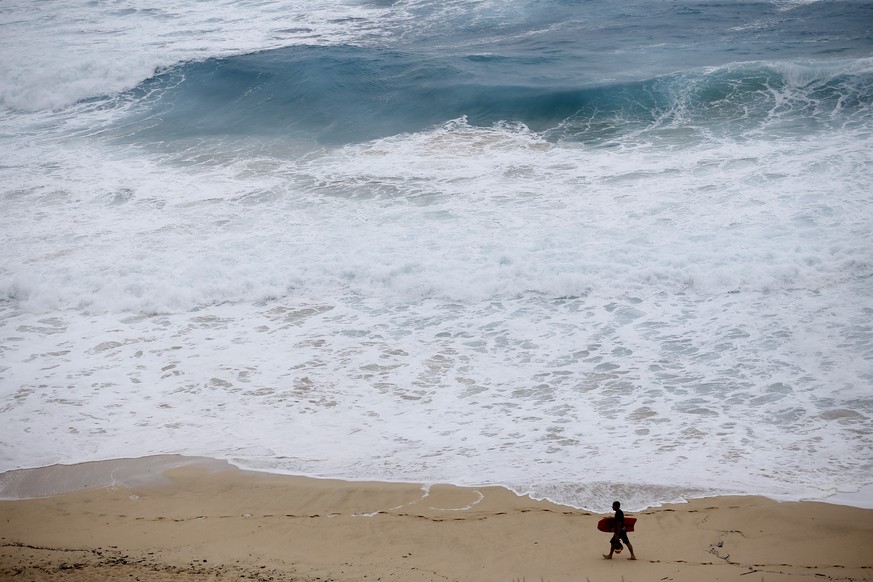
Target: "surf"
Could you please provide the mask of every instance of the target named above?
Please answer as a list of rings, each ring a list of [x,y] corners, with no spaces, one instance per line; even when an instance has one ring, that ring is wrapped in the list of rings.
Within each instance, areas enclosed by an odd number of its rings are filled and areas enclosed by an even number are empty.
[[[353,46],[296,46],[269,51],[179,64],[151,78],[119,99],[136,104],[120,123],[127,140],[157,142],[216,136],[253,136],[304,140],[334,146],[423,131],[462,117],[472,126],[487,127],[502,123],[520,123],[549,140],[607,144],[621,136],[683,131],[705,138],[771,130],[809,132],[867,118],[873,101],[873,79],[869,59],[810,63],[747,62],[680,72],[628,82],[606,84],[578,78],[573,84],[538,80],[535,71],[560,64],[517,58],[494,59],[477,55],[449,58]]]
[[[252,469],[358,478],[493,483],[582,506],[617,496],[639,506],[717,492],[820,498],[837,489],[853,490],[870,481],[870,241],[871,62],[868,3],[756,3],[739,5],[643,0],[632,3],[541,1],[356,2],[181,4],[179,9],[149,12],[60,0],[46,7],[11,0],[0,53],[0,141],[4,154],[0,198],[0,302],[3,336],[1,465],[43,464],[171,451],[233,459]]]

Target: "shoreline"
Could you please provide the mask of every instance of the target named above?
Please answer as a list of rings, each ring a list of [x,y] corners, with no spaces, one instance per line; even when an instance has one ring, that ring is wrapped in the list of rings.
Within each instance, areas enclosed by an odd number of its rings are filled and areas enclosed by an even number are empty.
[[[57,464],[29,468],[13,469],[0,472],[0,502],[49,497],[91,487],[146,484],[150,482],[168,482],[162,473],[176,468],[198,466],[213,471],[232,470],[247,474],[354,483],[377,483],[412,485],[420,485],[425,482],[342,477],[328,477],[315,475],[274,472],[267,469],[254,469],[235,464],[229,460],[203,456],[192,456],[174,453]],[[820,498],[783,496],[763,493],[714,493],[710,495],[692,495],[679,500],[661,502],[643,507],[640,511],[681,504],[700,499],[727,497],[760,497],[783,503],[798,502],[811,502],[873,510],[873,482],[861,486],[856,492],[835,492]],[[503,483],[471,484],[447,482],[437,482],[441,485],[451,485],[463,488],[490,487],[504,488],[517,495],[585,511],[599,511],[588,507],[576,506],[546,497],[531,497],[530,493],[520,492]]]
[[[48,580],[221,580],[348,581],[357,580],[439,581],[584,580],[671,580],[676,582],[739,580],[776,582],[813,576],[827,580],[873,580],[873,510],[815,502],[781,502],[761,497],[711,497],[627,514],[638,518],[636,531],[630,534],[639,560],[629,561],[626,552],[610,561],[602,559],[610,537],[595,529],[601,514],[520,496],[505,488],[331,480],[244,471],[222,461],[164,456],[69,466],[76,477],[64,482],[79,489],[39,498],[0,501],[0,578],[37,582]],[[22,478],[15,486],[25,488],[36,483]]]

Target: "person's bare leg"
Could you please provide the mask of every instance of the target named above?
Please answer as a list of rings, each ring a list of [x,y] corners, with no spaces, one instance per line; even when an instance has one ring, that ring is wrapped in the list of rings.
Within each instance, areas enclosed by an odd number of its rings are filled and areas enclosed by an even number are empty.
[[[630,552],[630,560],[636,560],[633,547],[631,543],[630,542],[626,542],[625,546],[626,545]]]

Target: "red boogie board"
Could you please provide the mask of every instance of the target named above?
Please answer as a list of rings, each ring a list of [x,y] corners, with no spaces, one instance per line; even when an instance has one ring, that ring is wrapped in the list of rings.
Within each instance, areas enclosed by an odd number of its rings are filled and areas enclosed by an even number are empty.
[[[614,517],[607,517],[600,519],[597,525],[597,529],[602,532],[614,533],[615,529],[614,522]],[[625,517],[624,522],[627,532],[634,532],[634,525],[637,519],[633,517]]]

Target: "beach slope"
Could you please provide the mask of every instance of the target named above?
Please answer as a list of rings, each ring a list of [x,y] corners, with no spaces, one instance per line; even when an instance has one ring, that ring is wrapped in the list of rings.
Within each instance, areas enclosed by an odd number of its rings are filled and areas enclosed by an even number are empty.
[[[630,561],[627,549],[610,562],[602,558],[610,536],[595,530],[599,515],[517,495],[503,488],[335,481],[246,472],[219,462],[180,463],[163,458],[77,465],[16,474],[12,489],[17,494],[46,490],[46,479],[77,489],[41,498],[0,501],[0,579],[22,581],[181,580],[372,581],[616,581],[694,581],[873,580],[873,511],[812,502],[782,503],[758,497],[711,498],[634,513],[638,520],[632,539],[639,560]]]

